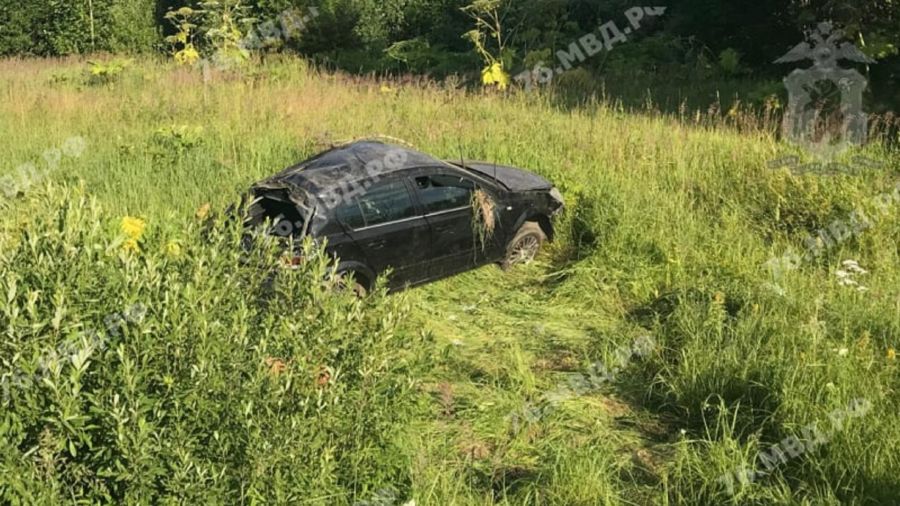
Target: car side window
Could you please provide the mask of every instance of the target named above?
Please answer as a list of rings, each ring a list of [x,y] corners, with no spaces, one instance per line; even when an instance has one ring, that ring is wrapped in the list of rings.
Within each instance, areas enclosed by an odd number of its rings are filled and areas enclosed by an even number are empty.
[[[414,181],[427,214],[470,206],[475,183],[458,176],[445,175],[417,176]]]
[[[357,198],[353,198],[336,209],[336,215],[339,221],[353,229],[365,227],[365,221]]]
[[[403,181],[390,181],[373,186],[363,193],[354,197],[336,210],[337,217],[344,223],[354,229],[372,226],[391,222],[413,217],[417,214],[407,186]]]

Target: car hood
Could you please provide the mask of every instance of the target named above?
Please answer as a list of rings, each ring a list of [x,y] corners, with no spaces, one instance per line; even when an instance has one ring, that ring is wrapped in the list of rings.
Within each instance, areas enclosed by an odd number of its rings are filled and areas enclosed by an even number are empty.
[[[450,161],[449,163],[459,167],[473,171],[480,175],[497,181],[506,187],[511,191],[525,191],[548,190],[553,189],[553,184],[545,178],[519,168],[505,166],[487,162],[471,161],[458,162]]]

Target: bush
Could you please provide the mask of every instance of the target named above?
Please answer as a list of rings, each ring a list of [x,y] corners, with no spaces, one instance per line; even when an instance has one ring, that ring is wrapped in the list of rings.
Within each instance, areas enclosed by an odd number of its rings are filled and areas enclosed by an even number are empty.
[[[39,202],[47,210],[21,225],[21,236],[3,239],[0,322],[6,331],[2,345],[3,410],[0,420],[0,501],[6,503],[115,502],[296,502],[303,498],[327,496],[330,503],[346,503],[384,483],[403,483],[404,462],[395,444],[396,428],[410,413],[413,388],[408,370],[414,364],[403,350],[420,348],[394,330],[405,314],[403,297],[384,298],[383,290],[362,301],[332,288],[330,260],[309,241],[301,246],[305,261],[294,269],[284,269],[276,246],[268,243],[247,254],[240,248],[241,227],[217,219],[204,226],[190,222],[179,231],[131,217],[122,221],[120,233],[93,201],[77,191],[49,190]]]
[[[160,40],[154,11],[156,2],[152,0],[109,0],[104,2],[83,0],[22,0],[14,3],[8,0],[0,0],[0,55],[36,55],[43,56],[90,53],[96,51],[148,52],[158,47]]]
[[[120,76],[124,70],[132,65],[132,60],[128,59],[115,59],[107,62],[91,61],[88,62],[89,68],[87,80],[87,84],[92,85],[98,85],[109,84],[116,81]]]

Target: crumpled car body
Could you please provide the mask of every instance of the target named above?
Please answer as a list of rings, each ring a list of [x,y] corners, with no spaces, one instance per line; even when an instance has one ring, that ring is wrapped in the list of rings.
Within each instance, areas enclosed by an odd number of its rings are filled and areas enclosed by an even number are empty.
[[[348,274],[365,289],[370,289],[379,276],[387,275],[389,288],[396,289],[432,281],[491,263],[502,263],[509,258],[512,240],[530,231],[530,246],[537,238],[554,239],[553,218],[564,207],[561,195],[548,180],[525,170],[483,162],[443,161],[406,147],[375,141],[358,141],[328,150],[253,185],[250,190],[252,201],[246,221],[249,227],[268,222],[272,234],[296,239],[308,235],[326,244],[326,249],[338,261],[337,272]]]

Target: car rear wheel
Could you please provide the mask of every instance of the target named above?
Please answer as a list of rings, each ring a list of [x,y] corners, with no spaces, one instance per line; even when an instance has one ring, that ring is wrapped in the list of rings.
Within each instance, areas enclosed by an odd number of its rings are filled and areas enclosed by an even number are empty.
[[[342,291],[351,290],[356,296],[361,298],[366,296],[367,292],[366,285],[362,283],[355,272],[351,271],[345,271],[337,274],[336,286],[338,290]]]
[[[546,241],[546,236],[538,224],[534,222],[525,222],[508,245],[506,255],[500,266],[505,270],[517,265],[527,264],[533,260],[538,253],[542,245]]]

